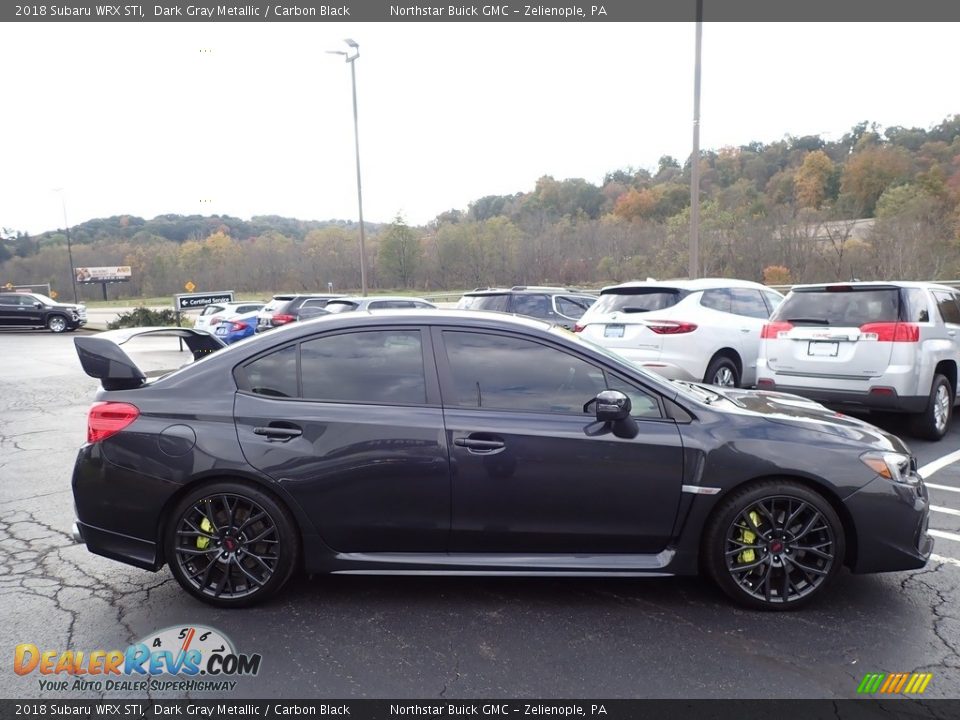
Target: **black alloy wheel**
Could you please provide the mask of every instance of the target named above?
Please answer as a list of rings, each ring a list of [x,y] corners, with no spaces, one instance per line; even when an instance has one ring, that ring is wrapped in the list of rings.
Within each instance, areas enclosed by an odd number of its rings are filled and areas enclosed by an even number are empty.
[[[706,569],[722,589],[735,600],[751,608],[774,610],[791,609],[804,605],[822,592],[836,576],[844,562],[845,540],[842,525],[835,511],[823,497],[802,485],[787,480],[758,484],[736,493],[717,509],[705,537]]]
[[[205,602],[222,607],[243,607],[262,601],[280,589],[290,576],[295,566],[298,546],[293,521],[288,511],[268,494],[255,488],[238,483],[216,483],[189,494],[175,508],[168,525],[165,551],[172,573],[183,588]]]

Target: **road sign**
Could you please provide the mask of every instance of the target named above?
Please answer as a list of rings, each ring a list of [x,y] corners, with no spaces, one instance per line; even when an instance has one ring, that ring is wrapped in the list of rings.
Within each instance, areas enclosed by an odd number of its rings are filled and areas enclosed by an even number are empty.
[[[178,294],[174,296],[174,310],[179,312],[182,311],[202,308],[208,305],[220,303],[232,302],[234,299],[234,295],[233,291],[223,291],[221,292],[187,294]]]
[[[185,290],[189,293],[191,293],[196,289],[196,285],[191,281],[188,280],[185,284],[184,286]]]

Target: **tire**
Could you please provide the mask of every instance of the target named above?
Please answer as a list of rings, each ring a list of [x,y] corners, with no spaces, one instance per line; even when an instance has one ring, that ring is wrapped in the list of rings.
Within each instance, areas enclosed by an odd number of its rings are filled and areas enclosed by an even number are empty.
[[[65,317],[61,315],[54,314],[49,316],[47,320],[46,326],[51,332],[59,334],[65,332],[68,327],[68,323]]]
[[[949,380],[944,376],[939,374],[934,376],[927,408],[921,413],[911,418],[911,433],[920,438],[933,441],[939,441],[944,437],[949,428],[953,410],[954,392]]]
[[[165,528],[164,545],[165,557],[176,580],[188,593],[208,604],[223,608],[245,607],[264,601],[277,592],[287,581],[298,564],[299,540],[295,522],[289,511],[269,494],[255,487],[239,482],[223,481],[202,486],[186,495],[173,509]]]
[[[708,384],[727,387],[739,387],[740,383],[740,374],[735,364],[729,357],[723,356],[716,356],[710,363],[704,377],[704,382]]]
[[[799,608],[819,597],[840,572],[845,556],[845,538],[842,523],[831,505],[823,496],[803,485],[789,480],[774,480],[756,483],[734,492],[716,508],[704,534],[702,559],[708,575],[734,601],[751,609],[782,611]]]

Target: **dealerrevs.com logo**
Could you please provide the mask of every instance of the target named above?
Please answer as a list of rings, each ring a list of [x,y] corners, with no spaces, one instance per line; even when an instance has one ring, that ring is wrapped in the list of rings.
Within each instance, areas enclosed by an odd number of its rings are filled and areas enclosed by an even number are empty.
[[[262,655],[238,653],[232,641],[217,630],[202,625],[171,626],[148,636],[122,650],[61,650],[42,649],[31,643],[17,644],[14,654],[14,673],[23,676],[38,675],[39,690],[69,692],[89,690],[96,691],[201,691],[230,692],[237,686],[236,676],[255,676],[260,670]]]

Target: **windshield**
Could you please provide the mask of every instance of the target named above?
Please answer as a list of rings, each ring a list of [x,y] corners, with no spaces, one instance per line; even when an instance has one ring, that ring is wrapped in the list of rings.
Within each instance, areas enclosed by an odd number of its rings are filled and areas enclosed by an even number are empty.
[[[867,323],[882,322],[897,322],[900,318],[899,292],[897,288],[859,288],[848,286],[841,286],[834,289],[823,289],[794,291],[778,306],[771,319],[801,325],[817,325],[851,327],[859,327]]]
[[[591,315],[618,312],[646,312],[665,309],[677,304],[687,293],[677,288],[620,288],[601,294],[600,298],[591,308]]]
[[[32,297],[46,305],[54,305],[58,302],[45,295],[37,293],[31,293]]]

